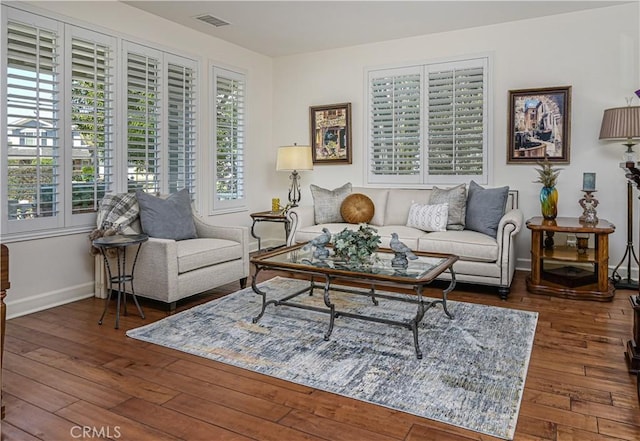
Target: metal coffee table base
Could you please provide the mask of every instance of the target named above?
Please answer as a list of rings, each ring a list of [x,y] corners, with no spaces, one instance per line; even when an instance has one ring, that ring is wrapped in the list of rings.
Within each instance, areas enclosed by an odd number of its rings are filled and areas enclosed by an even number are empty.
[[[266,293],[256,285],[257,275],[262,268],[258,267],[252,279],[252,290],[262,297],[262,307],[260,313],[253,319],[253,323],[257,323],[264,314],[268,305],[294,307],[329,314],[329,326],[323,338],[328,341],[332,334],[336,317],[345,317],[403,327],[412,331],[417,359],[422,359],[423,355],[419,345],[418,326],[427,311],[441,303],[444,312],[449,319],[454,318],[447,308],[447,295],[456,287],[455,271],[450,267],[451,280],[449,285],[443,292],[441,300],[425,301],[422,296],[424,285],[415,285],[414,289],[417,295],[415,300],[410,298],[376,293],[374,284],[368,291],[361,289],[353,289],[331,285],[334,278],[328,275],[324,275],[325,281],[324,286],[316,283],[313,277],[308,287],[278,299],[266,300]],[[377,297],[395,301],[400,301],[417,304],[416,315],[408,321],[393,320],[336,310],[335,304],[331,302],[329,291],[332,290],[370,297],[374,305],[378,306]],[[315,288],[323,288],[324,303],[327,308],[316,307],[290,301],[305,293],[312,295]]]

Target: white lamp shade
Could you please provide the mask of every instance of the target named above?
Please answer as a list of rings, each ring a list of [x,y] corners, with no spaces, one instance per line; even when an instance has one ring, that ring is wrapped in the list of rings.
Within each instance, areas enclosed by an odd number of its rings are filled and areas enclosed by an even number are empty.
[[[278,148],[277,157],[276,170],[279,171],[308,170],[313,170],[312,154],[310,146],[296,146],[286,146]]]

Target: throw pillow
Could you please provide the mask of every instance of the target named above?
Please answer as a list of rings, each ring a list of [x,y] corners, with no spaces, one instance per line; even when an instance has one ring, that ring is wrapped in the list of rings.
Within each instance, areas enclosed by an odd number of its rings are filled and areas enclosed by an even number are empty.
[[[187,189],[183,189],[164,198],[157,197],[139,190],[136,193],[140,209],[140,219],[143,232],[151,237],[178,240],[190,239],[197,237],[195,225],[192,214],[191,203],[191,198]]]
[[[343,219],[347,222],[352,224],[369,223],[373,217],[375,212],[375,207],[373,201],[366,195],[359,193],[352,193],[343,200],[341,207],[340,212]]]
[[[315,224],[334,223],[339,223],[344,221],[340,213],[340,209],[343,201],[352,192],[352,183],[347,183],[342,186],[332,190],[325,189],[312,184],[310,186],[311,191],[314,202],[314,208]]]
[[[500,220],[504,214],[509,190],[509,186],[487,189],[482,187],[472,180],[469,186],[466,212],[465,227],[466,229],[483,233],[495,238]]]
[[[455,187],[447,189],[441,189],[437,187],[433,187],[433,188],[429,202],[431,204],[437,204],[448,203],[449,208],[447,226],[447,230],[463,230],[465,226],[466,207],[467,199],[467,193],[465,184],[461,184]]]
[[[448,204],[423,205],[415,203],[411,205],[406,226],[417,228],[421,230],[429,232],[442,231],[446,231],[448,216]]]

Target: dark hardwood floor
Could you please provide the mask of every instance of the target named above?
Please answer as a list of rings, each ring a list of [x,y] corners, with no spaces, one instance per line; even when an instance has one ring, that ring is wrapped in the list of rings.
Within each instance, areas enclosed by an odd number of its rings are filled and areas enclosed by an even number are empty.
[[[104,303],[99,299],[88,299],[7,321],[3,379],[6,417],[2,424],[2,440],[62,440],[95,439],[130,440],[282,440],[445,441],[497,440],[488,436],[302,386],[125,337],[125,330],[166,317],[168,313],[155,304],[143,302],[146,321],[134,314],[132,305],[129,316],[121,318],[121,328],[115,331],[113,306],[100,327],[97,323]],[[514,440],[592,441],[597,440],[640,440],[640,412],[634,377],[628,373],[624,357],[625,346],[632,334],[631,291],[619,290],[612,302],[575,301],[530,294],[525,290],[525,273],[517,273],[508,301],[501,301],[492,291],[459,284],[450,299],[540,312],[539,321]],[[178,305],[179,311],[237,290],[238,284],[231,284]],[[272,272],[263,272],[261,281],[276,275]]]

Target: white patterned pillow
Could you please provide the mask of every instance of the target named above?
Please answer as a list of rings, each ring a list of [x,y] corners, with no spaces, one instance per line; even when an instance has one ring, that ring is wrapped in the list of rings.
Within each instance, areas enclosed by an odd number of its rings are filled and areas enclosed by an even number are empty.
[[[421,230],[429,232],[442,231],[446,231],[448,216],[448,203],[429,205],[423,205],[415,203],[411,205],[407,222],[407,226],[417,228]]]

